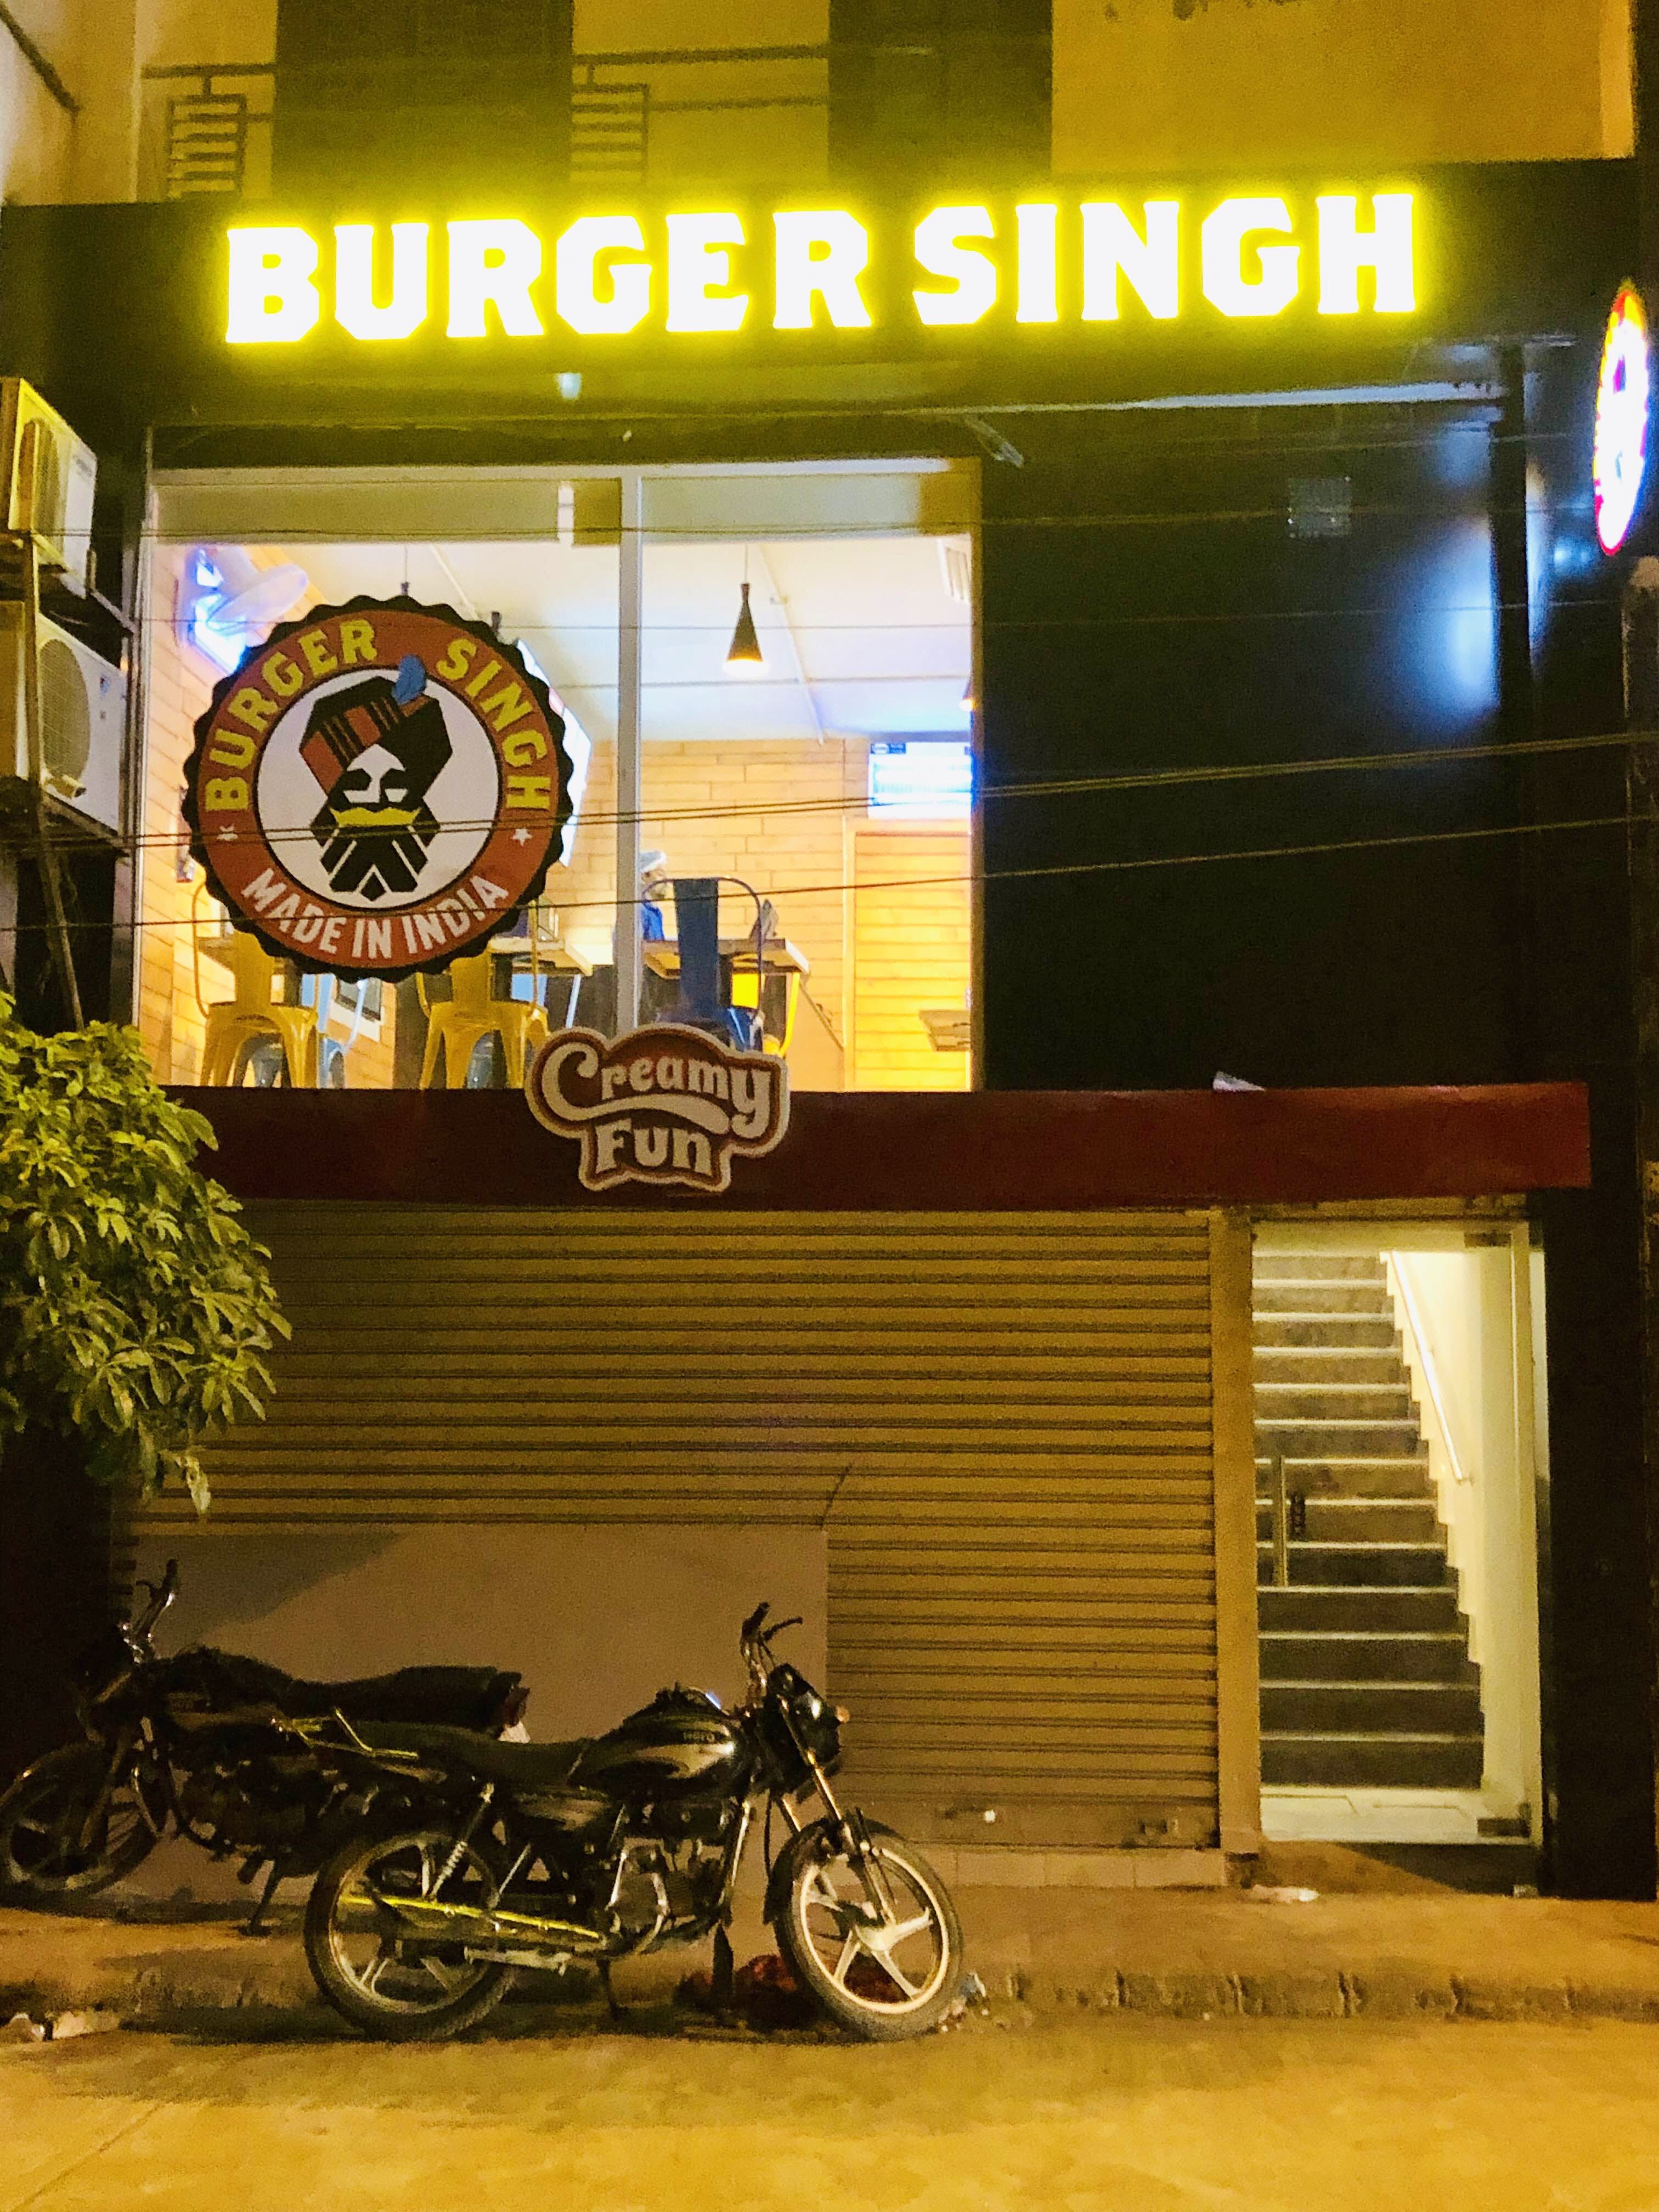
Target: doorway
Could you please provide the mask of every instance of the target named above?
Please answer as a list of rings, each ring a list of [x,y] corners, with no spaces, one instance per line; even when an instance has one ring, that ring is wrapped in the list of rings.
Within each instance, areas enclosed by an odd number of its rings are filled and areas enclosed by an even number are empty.
[[[1525,1223],[1372,1222],[1363,1224],[1261,1224],[1254,1245],[1254,1334],[1263,1832],[1271,1840],[1429,1845],[1540,1843],[1541,1797],[1537,1536],[1539,1487],[1546,1481],[1541,1255],[1531,1250]]]

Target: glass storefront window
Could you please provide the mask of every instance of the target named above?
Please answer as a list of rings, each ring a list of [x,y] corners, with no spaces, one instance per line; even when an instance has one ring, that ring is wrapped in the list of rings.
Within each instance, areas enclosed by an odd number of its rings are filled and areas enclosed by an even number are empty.
[[[641,931],[641,1018],[713,1019],[787,1057],[796,1088],[962,1088],[969,1083],[973,475],[946,464],[649,471],[644,474],[639,884],[617,883],[620,486],[616,476],[552,471],[222,472],[164,477],[149,568],[146,664],[140,1029],[163,1079],[376,1088],[516,1081],[514,1056],[547,1027],[615,1027],[617,931]],[[404,593],[494,629],[547,681],[566,722],[575,810],[535,916],[452,972],[384,987],[305,974],[229,927],[190,855],[179,799],[196,720],[240,652],[313,607]],[[745,605],[753,624],[751,655],[738,633]],[[466,1017],[433,1017],[447,1000],[465,1003]]]

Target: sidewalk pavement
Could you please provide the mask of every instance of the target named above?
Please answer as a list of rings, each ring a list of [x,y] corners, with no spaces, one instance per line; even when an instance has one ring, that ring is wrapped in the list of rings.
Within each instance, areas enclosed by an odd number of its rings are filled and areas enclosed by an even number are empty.
[[[1583,1902],[1462,1894],[1421,1884],[1405,1893],[1322,1895],[1305,1903],[1285,1888],[1177,1890],[961,1888],[957,1896],[970,1959],[995,2008],[1127,2010],[1187,2018],[1243,2014],[1284,2018],[1611,2019],[1659,2021],[1659,1904]],[[157,2023],[187,2011],[310,2005],[317,2002],[299,1939],[299,1905],[284,1905],[270,1936],[249,1940],[225,1907],[131,1900],[65,1915],[0,1908],[0,2022],[21,2009],[38,2019],[74,2010]],[[622,1999],[662,1998],[702,1954],[672,1951],[618,1967],[616,1985]],[[774,1945],[751,1910],[732,1931],[738,1960]],[[550,1977],[526,1976],[525,1995],[559,1986]]]

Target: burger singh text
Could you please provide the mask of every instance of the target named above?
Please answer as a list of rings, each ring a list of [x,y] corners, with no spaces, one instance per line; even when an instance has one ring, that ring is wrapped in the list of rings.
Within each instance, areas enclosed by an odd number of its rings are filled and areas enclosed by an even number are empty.
[[[732,1156],[756,1157],[774,1150],[787,1131],[789,1106],[787,1072],[781,1060],[762,1053],[735,1052],[702,1031],[661,1024],[612,1041],[586,1029],[560,1032],[540,1049],[526,1084],[531,1109],[547,1128],[581,1143],[580,1178],[585,1188],[599,1191],[627,1182],[681,1185],[703,1193],[719,1193],[729,1188]]]

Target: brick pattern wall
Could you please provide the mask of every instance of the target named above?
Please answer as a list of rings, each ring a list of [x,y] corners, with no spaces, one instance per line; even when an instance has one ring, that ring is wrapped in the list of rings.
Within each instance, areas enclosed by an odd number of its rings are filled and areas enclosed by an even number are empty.
[[[149,620],[145,639],[147,665],[140,902],[139,1029],[159,1080],[186,1083],[197,1079],[205,1027],[195,994],[191,940],[193,893],[201,881],[201,870],[191,866],[188,881],[179,881],[179,861],[187,841],[180,811],[185,764],[193,741],[193,724],[210,699],[214,672],[179,640],[173,620],[186,548],[161,544],[152,554]],[[204,994],[216,997],[213,964],[203,962]],[[204,898],[198,911],[213,911]]]
[[[864,815],[868,747],[861,738],[732,743],[651,741],[645,744],[641,850],[662,849],[676,875],[737,875],[775,902],[781,932],[806,956],[811,969],[805,985],[838,1039],[845,1039],[846,918],[844,896],[850,824]],[[550,876],[547,900],[560,908],[565,938],[597,963],[611,959],[614,883],[615,755],[609,743],[596,745],[571,867]],[[753,927],[753,902],[734,890],[722,897],[722,933],[736,936]]]
[[[965,823],[861,828],[854,836],[854,985],[848,1084],[855,1089],[961,1090],[970,1087],[970,1055],[935,1049],[921,1017],[923,1009],[957,1010],[966,1006],[970,975],[969,833]]]

